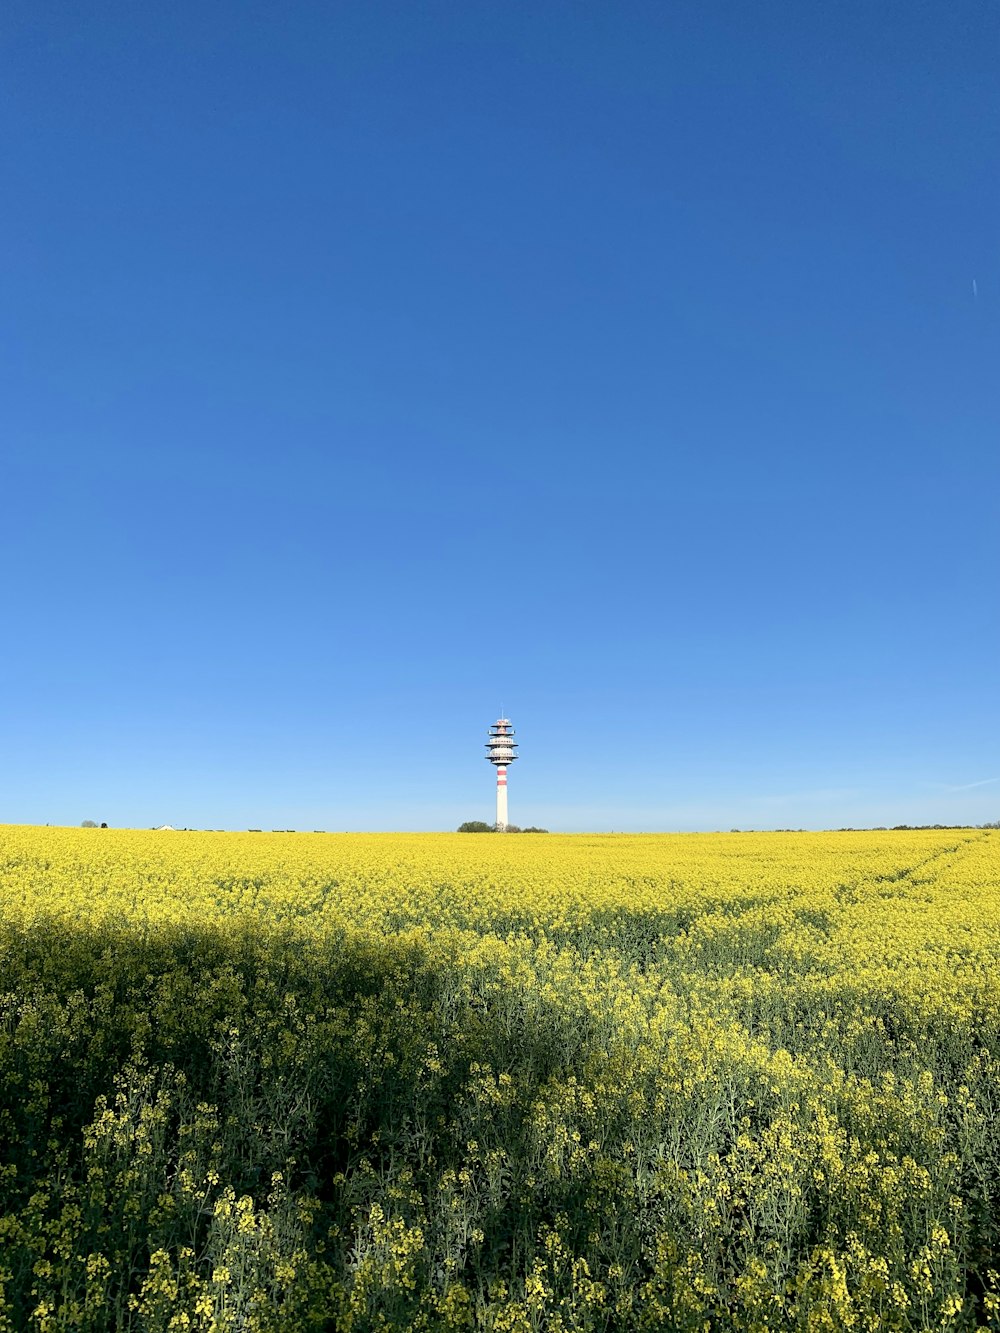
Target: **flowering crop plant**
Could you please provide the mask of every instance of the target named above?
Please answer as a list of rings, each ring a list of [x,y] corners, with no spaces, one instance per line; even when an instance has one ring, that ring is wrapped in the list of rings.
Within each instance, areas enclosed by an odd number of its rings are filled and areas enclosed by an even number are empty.
[[[1000,1328],[1000,831],[972,830],[628,836],[317,835],[0,828],[0,1330],[372,1331],[889,1330]]]

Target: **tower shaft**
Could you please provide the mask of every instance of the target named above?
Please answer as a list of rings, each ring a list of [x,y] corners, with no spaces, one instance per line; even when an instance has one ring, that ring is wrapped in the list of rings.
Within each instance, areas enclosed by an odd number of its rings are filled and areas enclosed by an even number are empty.
[[[508,823],[507,784],[506,767],[498,765],[497,770],[496,803],[496,825],[499,830],[505,830]]]

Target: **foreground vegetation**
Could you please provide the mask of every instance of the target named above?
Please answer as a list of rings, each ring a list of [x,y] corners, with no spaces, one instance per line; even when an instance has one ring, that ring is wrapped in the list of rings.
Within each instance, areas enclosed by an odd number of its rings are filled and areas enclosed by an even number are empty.
[[[523,838],[175,833],[0,828],[0,1330],[426,1330],[901,1329],[997,1327],[1000,1241],[1000,833],[985,830]]]

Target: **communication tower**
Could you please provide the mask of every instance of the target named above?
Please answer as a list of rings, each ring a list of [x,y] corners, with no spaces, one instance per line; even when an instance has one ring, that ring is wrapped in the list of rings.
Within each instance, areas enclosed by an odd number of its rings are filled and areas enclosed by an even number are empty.
[[[499,718],[489,729],[489,738],[486,744],[488,762],[496,766],[496,831],[506,831],[508,823],[507,788],[507,766],[517,759],[517,743],[513,739],[514,731],[508,718]]]

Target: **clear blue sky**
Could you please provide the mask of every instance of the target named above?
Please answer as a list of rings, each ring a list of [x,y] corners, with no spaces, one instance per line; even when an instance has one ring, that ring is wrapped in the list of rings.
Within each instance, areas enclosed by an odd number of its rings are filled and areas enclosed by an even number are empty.
[[[510,781],[511,819],[562,829],[672,829],[978,821],[1000,817],[1000,523],[1000,8],[982,1],[593,3],[101,3],[11,0],[1,44],[3,608],[0,821],[347,829],[444,828],[492,814],[493,780],[481,744],[502,703],[523,746]]]

